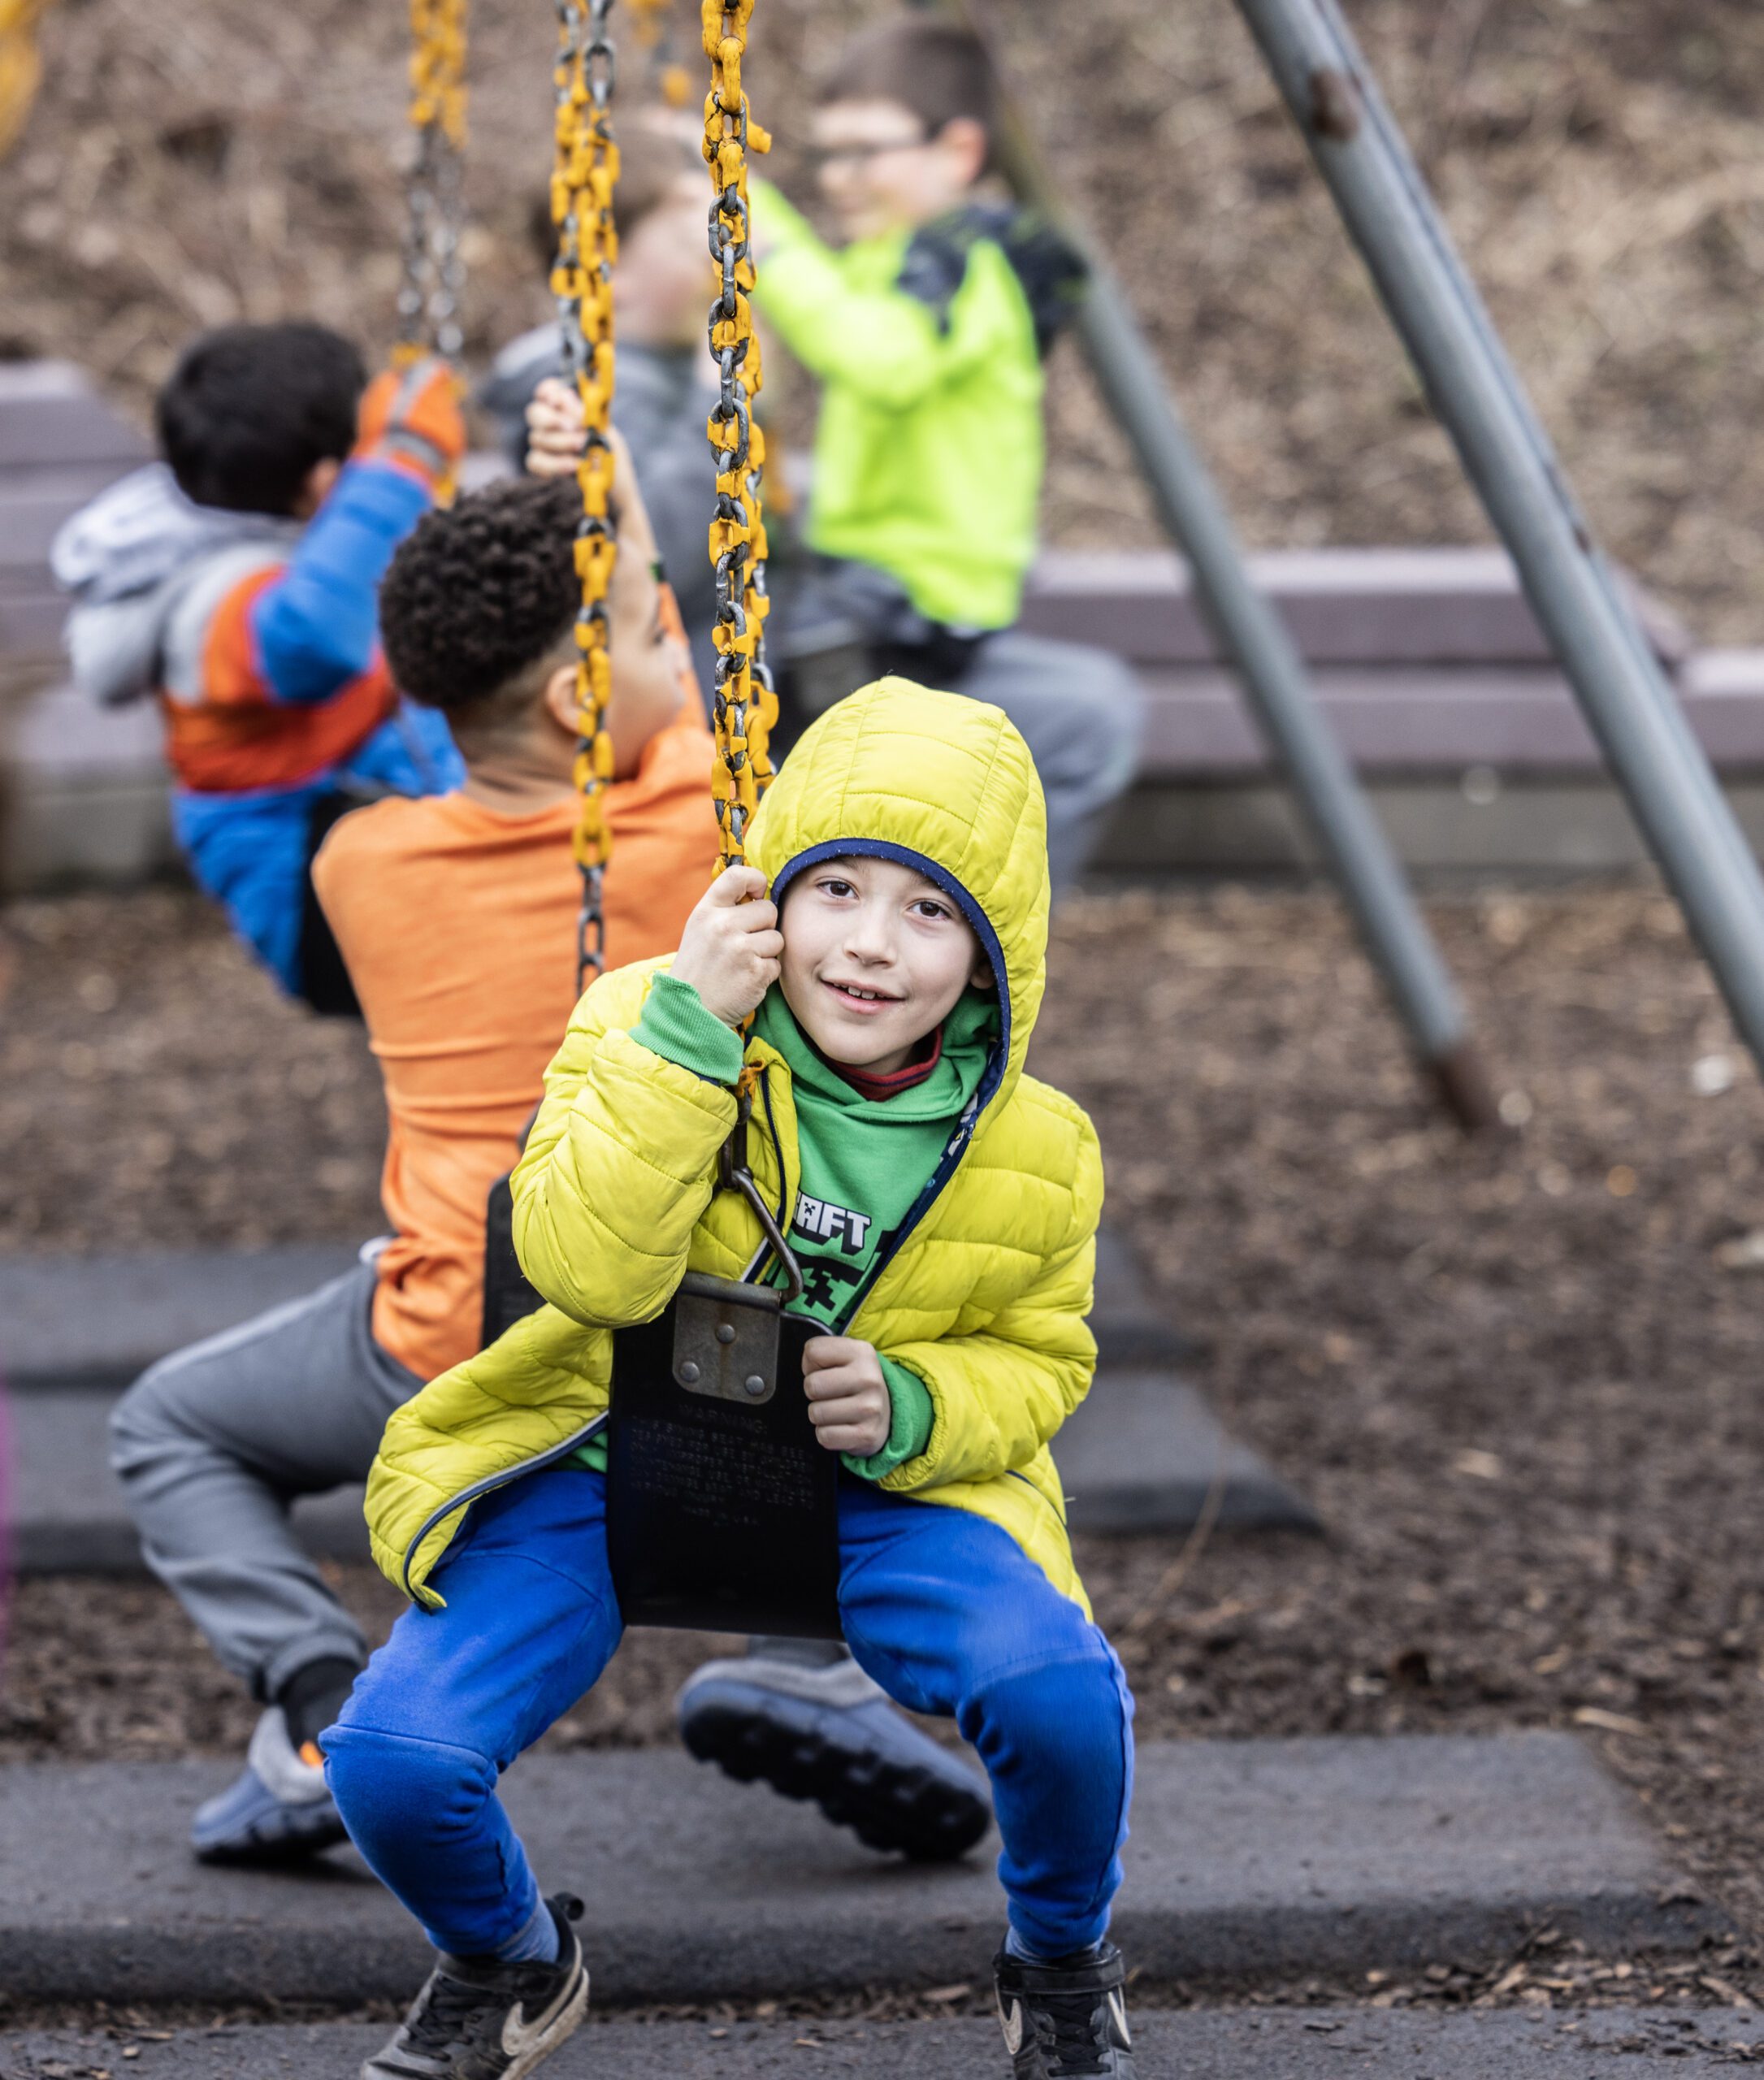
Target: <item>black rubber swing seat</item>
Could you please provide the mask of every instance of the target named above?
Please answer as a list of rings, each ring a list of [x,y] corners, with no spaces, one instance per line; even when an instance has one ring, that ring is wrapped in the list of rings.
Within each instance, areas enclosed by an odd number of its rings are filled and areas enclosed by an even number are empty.
[[[614,1332],[610,1407],[605,1419],[607,1533],[612,1576],[625,1625],[839,1639],[838,1457],[817,1442],[802,1374],[804,1346],[824,1328],[788,1311],[802,1285],[791,1250],[737,1155],[739,1132],[726,1154],[725,1181],[748,1196],[787,1280],[787,1290],[688,1273],[657,1318]],[[511,1181],[506,1175],[491,1190],[487,1208],[483,1335],[485,1347],[544,1302],[522,1273],[514,1245]]]
[[[626,1625],[822,1638],[839,1638],[838,1456],[817,1442],[803,1380],[804,1346],[824,1328],[786,1310],[784,1294],[769,1288],[689,1273],[661,1316],[615,1333],[607,1445],[607,1531],[612,1577]]]

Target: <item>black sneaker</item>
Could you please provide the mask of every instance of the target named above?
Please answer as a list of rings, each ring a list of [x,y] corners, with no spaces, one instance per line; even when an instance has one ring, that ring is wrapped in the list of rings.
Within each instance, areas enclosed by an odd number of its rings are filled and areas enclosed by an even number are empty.
[[[752,1653],[700,1666],[680,1693],[677,1708],[683,1741],[695,1758],[715,1764],[738,1782],[763,1780],[787,1798],[813,1800],[834,1824],[850,1826],[868,1847],[925,1862],[954,1861],[975,1846],[991,1825],[991,1807],[986,1781],[898,1712],[877,1684],[847,1655],[819,1666],[771,1654]]]
[[[559,1929],[561,1953],[556,1962],[505,1963],[492,1958],[442,1956],[388,2044],[361,2067],[360,2080],[522,2080],[577,2029],[587,2013],[590,1983],[579,1940],[570,1924],[583,1913],[582,1901],[561,1893],[546,1902]]]
[[[1066,2080],[1067,2076],[1107,2076],[1107,2080],[1136,2080],[1125,2004],[1123,1964],[1120,1950],[1105,1943],[1095,1956],[1073,1963],[1033,1964],[1001,1951],[994,1966],[997,2000],[1007,2048],[1012,2059],[1014,2080]]]

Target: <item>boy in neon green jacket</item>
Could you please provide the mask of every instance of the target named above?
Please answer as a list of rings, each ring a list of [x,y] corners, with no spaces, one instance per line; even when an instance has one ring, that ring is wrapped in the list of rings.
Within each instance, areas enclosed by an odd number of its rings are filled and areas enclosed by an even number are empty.
[[[817,1440],[839,1457],[840,1618],[856,1658],[899,1703],[953,1715],[992,1777],[1010,1926],[995,1969],[1016,2080],[1131,2073],[1120,1954],[1106,1939],[1131,1783],[1130,1696],[1074,1572],[1050,1440],[1090,1384],[1095,1349],[1087,1326],[1102,1181],[1094,1131],[1076,1104],[1022,1072],[1042,986],[1048,897],[1042,797],[1024,742],[997,708],[887,679],[845,700],[808,730],[752,825],[752,866],[725,873],[695,910],[676,959],[609,973],[578,1007],[515,1181],[515,1238],[525,1271],[550,1303],[394,1415],[369,1486],[368,1516],[380,1566],[416,1599],[323,1741],[336,1800],[362,1852],[445,1953],[399,2034],[367,2076],[524,2072],[580,2020],[587,1982],[565,1896],[545,1902],[495,1793],[496,1777],[599,1676],[621,1633],[607,1558],[597,1433],[609,1397],[613,1332],[657,1316],[687,1271],[773,1276],[759,1221],[746,1198],[717,1183],[744,1064],[761,1078],[748,1140],[752,1176],[809,1273],[800,1306],[821,1326],[803,1360]],[[514,2024],[522,2065],[449,2064],[460,2043],[508,2043]]]
[[[980,200],[997,112],[986,54],[964,29],[917,16],[883,24],[851,43],[834,68],[813,125],[821,188],[848,241],[832,250],[773,187],[757,184],[753,206],[758,310],[822,388],[805,535],[817,566],[780,608],[780,649],[805,681],[817,650],[841,653],[856,635],[873,665],[1002,705],[1029,743],[1047,793],[1051,870],[1056,894],[1081,870],[1107,808],[1129,785],[1137,762],[1142,700],[1133,674],[1110,654],[1014,630],[1034,548],[1044,460],[1042,356],[1082,292],[1082,264],[1047,227],[1025,213]]]

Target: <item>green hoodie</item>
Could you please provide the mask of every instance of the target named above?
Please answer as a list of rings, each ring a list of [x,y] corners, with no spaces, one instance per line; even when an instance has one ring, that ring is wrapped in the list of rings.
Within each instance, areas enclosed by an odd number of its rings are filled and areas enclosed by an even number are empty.
[[[790,1068],[797,1112],[801,1178],[789,1233],[805,1282],[795,1309],[838,1330],[847,1306],[915,1203],[982,1081],[998,1025],[997,1003],[989,995],[966,995],[945,1021],[937,1065],[923,1081],[884,1098],[866,1098],[819,1054],[792,1016],[781,989],[774,988],[754,1020],[756,1035],[778,1050]],[[691,985],[658,974],[633,1036],[654,1051],[711,1081],[734,1084],[743,1059],[741,1038],[708,1011]],[[894,1408],[890,1439],[868,1459],[844,1458],[852,1471],[876,1480],[923,1451],[930,1435],[934,1413],[928,1390],[910,1370],[883,1356],[880,1360]]]
[[[753,206],[762,235],[777,241],[760,266],[756,304],[787,347],[822,385],[806,539],[818,552],[880,567],[899,582],[919,612],[934,622],[972,629],[1002,629],[1015,621],[1035,545],[1038,505],[1044,463],[1043,378],[1034,319],[1021,280],[1000,243],[981,236],[968,249],[966,269],[947,302],[930,301],[900,284],[913,233],[906,230],[831,249],[774,188],[756,182]]]

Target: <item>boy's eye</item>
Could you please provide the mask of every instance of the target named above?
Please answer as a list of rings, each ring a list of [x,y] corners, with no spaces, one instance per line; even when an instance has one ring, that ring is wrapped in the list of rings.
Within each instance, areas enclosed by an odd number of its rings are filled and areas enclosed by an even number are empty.
[[[936,899],[917,899],[912,907],[918,913],[929,918],[946,919],[951,914],[947,906]]]
[[[817,883],[822,891],[837,898],[843,898],[855,894],[855,888],[850,882],[835,877],[825,877]]]

